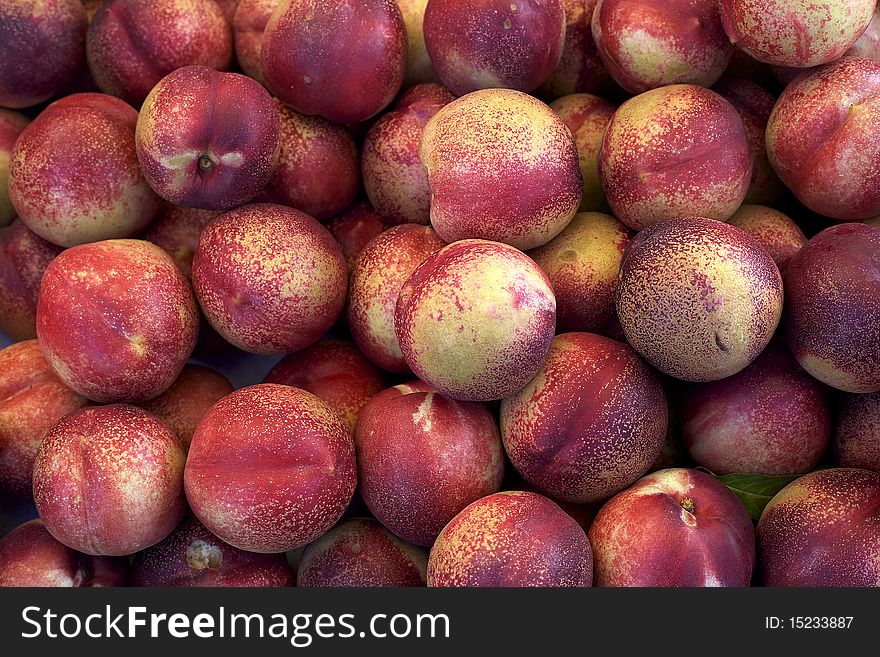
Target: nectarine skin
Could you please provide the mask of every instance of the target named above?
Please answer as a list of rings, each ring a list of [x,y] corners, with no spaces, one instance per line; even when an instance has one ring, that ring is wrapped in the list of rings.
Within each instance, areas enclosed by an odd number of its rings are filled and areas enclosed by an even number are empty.
[[[449,245],[427,258],[412,274],[400,291],[395,312],[395,330],[404,359],[415,374],[445,395],[465,401],[484,401],[504,398],[523,387],[539,369],[549,352],[555,329],[556,302],[547,276],[532,260],[511,246],[482,240],[463,240]]]
[[[194,432],[201,419],[216,402],[233,391],[233,387],[226,377],[215,369],[198,364],[186,364],[172,385],[164,392],[155,398],[139,405],[143,408],[154,414],[168,426],[179,440],[184,450],[188,450]]]
[[[183,274],[191,281],[192,275],[192,262],[202,231],[206,225],[218,215],[217,211],[195,209],[165,204],[154,221],[149,226],[143,238],[153,243],[165,250],[173,259]]]
[[[351,272],[348,302],[346,313],[349,329],[360,350],[373,362],[384,369],[399,373],[409,372],[395,332],[395,312],[400,290],[418,266],[427,258],[446,245],[431,227],[412,224],[403,224],[389,229],[367,244],[355,262]]]
[[[367,201],[360,201],[326,222],[325,226],[341,246],[350,273],[357,258],[371,240],[385,230],[387,226],[378,214]]]
[[[778,587],[880,587],[880,565],[877,558],[880,547],[880,473],[851,468],[831,468],[804,475],[787,486],[772,499],[762,513],[757,529],[761,585]]]
[[[602,94],[610,92],[614,86],[610,76],[599,55],[590,25],[591,18],[598,0],[562,0],[566,21],[565,39],[559,62],[551,76],[536,90],[536,95],[553,99],[576,93]]]
[[[371,404],[358,419],[355,435],[360,493],[373,515],[397,536],[417,545],[430,546],[447,523],[468,504],[500,489],[504,471],[503,451],[495,418],[486,405],[473,402],[458,402],[433,391],[395,396],[382,404]]]
[[[782,278],[772,258],[752,237],[740,229],[712,219],[692,217],[657,224],[640,232],[631,242],[623,256],[617,291],[617,313],[627,341],[653,365],[670,376],[689,381],[714,381],[735,374],[754,360],[767,346],[780,321],[783,297]]]
[[[615,81],[629,93],[636,94],[665,85],[686,83],[707,86],[714,84],[723,73],[733,53],[733,47],[725,34],[716,0],[642,0],[638,2],[627,0],[599,0],[592,15],[591,27],[593,38],[602,61]]]
[[[836,407],[836,422],[832,444],[835,463],[843,467],[858,468],[880,472],[880,393],[866,394],[856,394],[844,393],[838,396]]]
[[[135,555],[130,572],[130,585],[140,587],[285,587],[294,585],[294,574],[284,554],[261,554],[238,549],[224,542],[212,534],[194,518],[188,516],[165,540]]]
[[[38,451],[34,467],[34,496],[36,507],[48,531],[62,543],[87,554],[117,556],[128,555],[155,544],[170,534],[183,516],[185,508],[183,489],[184,452],[179,442],[168,427],[153,415],[139,408],[123,404],[84,408],[64,416],[47,434]]]
[[[51,104],[23,130],[13,149],[9,181],[9,196],[19,216],[28,227],[46,240],[61,246],[71,246],[105,239],[129,237],[146,227],[159,209],[159,201],[139,168],[134,138],[138,114],[131,106],[116,98],[104,94],[83,93],[67,96]]]
[[[614,337],[620,331],[615,305],[618,274],[623,254],[633,235],[632,231],[610,215],[597,212],[578,213],[564,231],[548,243],[528,253],[548,276],[554,291],[557,303],[557,332],[586,331]]]
[[[309,588],[316,587],[420,587],[426,586],[427,550],[407,543],[390,532],[374,519],[350,519],[341,523],[309,545],[304,550],[297,574],[297,586]]]
[[[880,173],[875,165],[880,153],[880,141],[874,128],[880,118],[880,61],[847,58],[821,67],[799,77],[784,89],[767,122],[766,143],[770,163],[780,178],[802,203],[815,212],[842,221],[863,220],[880,214]]]
[[[588,532],[594,555],[595,586],[631,587],[710,586],[746,587],[750,585],[755,563],[755,532],[751,518],[739,498],[724,485],[711,476],[697,470],[674,468],[651,473],[607,502],[599,512]]]
[[[63,252],[50,263],[43,277],[37,309],[37,336],[48,361],[61,380],[85,397],[97,402],[146,401],[162,393],[174,382],[195,347],[199,324],[198,311],[189,283],[168,254],[154,244],[139,240],[109,240],[74,247]]]
[[[789,346],[800,364],[806,371],[828,385],[850,393],[870,393],[880,391],[880,228],[865,224],[847,223],[828,228],[815,236],[789,260],[785,278],[786,308],[785,325]]]
[[[46,433],[65,415],[85,405],[87,400],[63,384],[54,373],[46,361],[36,340],[26,340],[0,350],[0,492],[16,500],[32,500],[32,486],[33,466],[37,451]]]
[[[279,159],[270,180],[259,196],[261,200],[299,209],[320,221],[324,221],[343,211],[352,203],[360,189],[360,153],[353,137],[345,127],[336,125],[320,117],[303,115],[275,100],[281,120]]]
[[[715,92],[691,84],[677,84],[654,89],[629,99],[620,106],[612,117],[604,135],[599,163],[600,179],[614,215],[629,227],[638,230],[659,222],[687,216],[699,216],[725,221],[739,208],[750,186],[753,171],[752,156],[742,119],[731,104]]]
[[[728,223],[749,233],[772,257],[783,274],[786,270],[788,262],[792,256],[797,253],[808,241],[801,229],[791,218],[775,209],[761,205],[744,204],[730,219]]]
[[[447,242],[465,239],[483,239],[503,242],[521,249],[530,249],[546,243],[564,229],[576,212],[581,201],[583,184],[576,145],[567,126],[547,105],[528,95],[508,89],[488,89],[469,94],[444,106],[429,120],[422,134],[419,156],[427,171],[431,195],[430,219],[435,230]]]
[[[202,66],[185,66],[167,75],[154,87],[145,100],[137,121],[136,138],[138,160],[148,182],[158,194],[175,205],[211,210],[226,210],[243,204],[254,198],[269,181],[278,162],[280,131],[279,112],[271,97],[259,83],[243,75],[216,71]]]
[[[775,205],[782,199],[785,189],[769,162],[766,146],[766,126],[776,101],[776,97],[758,84],[747,79],[725,76],[711,88],[731,103],[740,115],[743,121],[754,162],[754,166],[751,184],[743,203]]]
[[[550,107],[563,121],[573,135],[578,152],[579,164],[583,179],[583,192],[579,210],[584,211],[604,211],[608,209],[608,204],[600,182],[598,165],[604,133],[615,111],[614,105],[595,95],[580,93],[559,98],[550,103]]]
[[[183,66],[199,65],[218,70],[228,70],[233,57],[233,37],[231,28],[219,5],[212,0],[110,0],[103,4],[90,21],[86,49],[90,70],[99,88],[106,93],[119,97],[136,107],[140,106],[154,86],[166,75]]]
[[[349,341],[328,338],[319,341],[310,347],[285,357],[274,366],[264,379],[264,383],[274,383],[297,387],[312,393],[322,400],[341,417],[352,432],[362,407],[376,394],[388,385],[387,375],[374,365]]]
[[[249,76],[263,83],[261,64],[260,59],[265,30],[267,23],[281,0],[240,0],[235,8],[232,23],[236,56],[240,67]]]
[[[469,505],[446,526],[431,549],[428,565],[428,587],[589,587],[593,580],[593,556],[589,540],[579,524],[550,499],[532,492],[510,491],[487,496]]]
[[[681,391],[679,400],[682,434],[690,455],[697,464],[717,474],[742,473],[758,473],[771,476],[807,473],[815,468],[828,447],[830,432],[830,421],[827,396],[824,387],[800,368],[784,344],[773,342],[753,363],[737,374],[719,381],[688,386]]]
[[[755,59],[766,63],[784,66],[808,67],[826,63],[841,57],[862,34],[871,20],[876,4],[875,0],[776,0],[770,3],[759,0],[721,0],[719,5],[725,30],[731,41]]]
[[[63,249],[45,240],[29,229],[17,218],[11,225],[0,228],[0,331],[13,340],[24,340],[36,337],[36,311],[40,284],[44,273],[49,264]]]
[[[7,109],[0,108],[0,228],[10,224],[17,215],[9,199],[8,182],[11,155],[14,144],[18,136],[30,122],[27,116],[19,112]]]
[[[351,433],[342,419],[319,398],[301,389],[275,384],[260,384],[238,390],[220,400],[203,418],[193,437],[184,474],[186,495],[193,512],[209,531],[239,549],[264,553],[284,552],[313,541],[338,521],[352,497],[356,483],[355,451]]]
[[[546,81],[556,69],[562,55],[566,30],[565,11],[561,0],[523,0],[513,3],[506,0],[431,0],[426,8],[423,28],[427,51],[438,75],[445,85],[457,95],[488,88],[505,88],[530,92]]]
[[[51,536],[40,519],[35,519],[18,526],[0,540],[0,587],[118,587],[127,585],[128,563],[126,558],[87,555],[67,547]]]
[[[548,358],[535,377],[521,390],[502,402],[500,416],[504,447],[514,467],[537,490],[557,500],[582,504],[606,499],[630,485],[646,473],[659,454],[666,438],[668,416],[667,400],[659,378],[628,345],[592,333],[563,333],[554,339]]]
[[[230,343],[249,352],[269,355],[293,352],[313,344],[333,325],[342,310],[346,295],[347,269],[341,248],[326,229],[313,218],[303,212],[280,205],[258,203],[244,206],[221,215],[204,229],[193,262],[193,285],[201,307],[212,326]]]
[[[42,0],[37,11],[37,3],[14,0],[1,0],[0,5],[0,107],[23,108],[32,106],[46,100],[57,93],[74,78],[84,62],[87,23],[86,14],[80,0]]]
[[[407,58],[407,32],[401,11],[393,0],[282,0],[266,26],[261,53],[261,69],[266,87],[286,104],[302,114],[321,116],[336,123],[356,123],[372,117],[391,103],[403,84]]]
[[[444,86],[436,84],[424,84],[409,89],[399,98],[392,111],[385,114],[372,125],[365,138],[363,146],[362,169],[365,191],[373,206],[386,222],[393,225],[406,223],[429,224],[430,220],[431,194],[427,174],[419,159],[419,146],[425,125],[434,114],[455,98]]]

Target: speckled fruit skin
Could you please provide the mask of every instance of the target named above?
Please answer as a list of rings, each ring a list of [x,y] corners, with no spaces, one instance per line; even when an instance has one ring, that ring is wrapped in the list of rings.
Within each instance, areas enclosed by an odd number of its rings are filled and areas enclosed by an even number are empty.
[[[8,187],[8,181],[12,150],[17,137],[29,123],[30,119],[23,114],[9,109],[0,108],[0,228],[10,224],[16,216],[15,210],[9,198]]]
[[[880,473],[880,393],[868,394],[854,394],[844,393],[838,396],[836,404],[836,422],[832,444],[835,462],[838,466],[871,470]]]
[[[402,541],[376,521],[367,518],[346,520],[305,548],[297,574],[297,587],[421,587],[426,585],[427,550]]]
[[[222,541],[211,533],[195,518],[189,517],[184,520],[173,533],[160,543],[137,554],[133,560],[129,580],[130,586],[143,587],[288,587],[294,584],[294,574],[284,554],[261,554],[240,550]]]
[[[125,558],[87,555],[67,547],[51,536],[40,519],[35,519],[18,526],[0,540],[0,588],[11,587],[118,587],[127,585],[128,563]]]
[[[67,96],[49,105],[20,135],[13,147],[9,178],[9,198],[22,221],[32,230],[45,239],[61,246],[71,246],[105,239],[127,237],[146,227],[159,209],[159,200],[148,185],[138,165],[134,135],[137,112],[121,100],[103,94],[86,93]]]
[[[593,558],[590,542],[579,524],[548,498],[532,492],[510,491],[487,496],[469,505],[445,527],[430,551],[428,566],[428,587],[585,587],[591,585],[593,578]]]
[[[45,434],[65,415],[85,405],[87,400],[63,384],[48,365],[36,340],[26,340],[0,350],[0,492],[16,500],[30,501],[32,497],[32,479],[34,458]]]
[[[728,223],[747,232],[771,255],[781,272],[785,272],[789,259],[807,243],[807,239],[798,225],[786,215],[770,207],[760,205],[744,204],[730,219]]]
[[[504,457],[496,421],[488,407],[481,403],[456,401],[435,392],[399,395],[380,405],[373,405],[358,418],[355,434],[358,468],[359,491],[370,512],[396,535],[416,545],[430,546],[447,523],[468,504],[500,489],[504,471]]]
[[[728,101],[710,90],[693,85],[670,85],[643,93],[623,103],[613,116],[604,135],[599,162],[600,179],[613,213],[624,223],[636,230],[671,219],[694,215],[725,221],[739,208],[750,186],[753,171],[752,156],[743,122],[736,110]]]
[[[281,0],[241,0],[236,7],[232,21],[236,57],[241,69],[249,76],[262,83],[263,79],[260,61],[265,29],[272,14],[279,4]]]
[[[743,78],[723,77],[712,89],[731,103],[740,115],[745,128],[754,163],[751,184],[744,200],[745,203],[775,205],[780,202],[785,189],[769,162],[765,141],[766,125],[776,101],[775,96],[757,84]]]
[[[537,372],[549,352],[555,329],[556,302],[548,278],[533,261],[521,252],[507,245],[480,240],[464,240],[447,246],[431,256],[416,269],[400,290],[395,313],[395,332],[406,363],[419,378],[434,386],[443,394],[460,400],[481,401],[503,399],[523,387]]]
[[[396,0],[405,24],[408,44],[407,53],[406,75],[404,82],[404,88],[409,88],[419,84],[438,82],[439,80],[427,51],[423,28],[425,11],[429,0]]]
[[[346,209],[352,202],[360,189],[360,158],[357,143],[345,127],[335,125],[319,117],[305,116],[285,106],[275,99],[281,119],[280,146],[278,164],[268,184],[260,195],[260,200],[293,207],[307,213],[320,221],[324,221]]]
[[[606,211],[608,206],[599,177],[598,163],[603,137],[615,109],[612,104],[596,96],[588,94],[572,94],[553,101],[549,106],[559,116],[572,133],[578,152],[579,166],[583,180],[583,188],[582,199],[579,207],[580,211]]]
[[[624,252],[617,289],[617,314],[627,341],[656,368],[676,378],[695,382],[719,380],[739,372],[756,358],[768,344],[780,321],[783,298],[782,278],[773,260],[750,235],[735,227],[710,219],[692,217],[657,224],[639,233]]]
[[[231,23],[238,5],[244,0],[215,0],[216,4],[220,6],[222,12],[225,18]]]
[[[341,418],[317,397],[301,389],[275,384],[260,384],[241,389],[225,397],[208,412],[196,430],[189,452],[184,477],[187,498],[194,513],[207,529],[227,543],[244,550],[265,553],[283,552],[311,542],[335,524],[348,505],[356,486],[355,451],[351,433]]]
[[[733,48],[725,33],[716,0],[599,0],[592,15],[591,30],[599,55],[613,79],[629,93],[636,94],[665,85],[685,83],[711,86],[719,79],[731,59]]]
[[[341,313],[346,296],[347,270],[341,248],[328,231],[309,215],[294,209],[272,204],[251,204],[223,214],[204,229],[193,263],[193,285],[201,307],[212,326],[228,341],[241,349],[257,354],[279,354],[293,352],[313,344],[330,328]]]
[[[619,330],[615,305],[618,273],[623,254],[633,235],[632,231],[610,215],[597,212],[578,213],[564,231],[546,244],[527,253],[548,276],[557,301],[557,332],[582,331],[611,335]]]
[[[157,397],[139,405],[163,421],[177,437],[185,452],[189,448],[195,429],[202,418],[217,401],[233,391],[233,386],[223,374],[209,367],[195,364],[186,364],[175,381],[166,391]]]
[[[827,385],[850,393],[871,393],[880,391],[880,228],[866,224],[846,223],[826,229],[814,237],[789,261],[786,273],[786,331],[790,347],[803,368]]]
[[[217,211],[195,209],[165,204],[155,219],[144,234],[144,238],[160,247],[173,258],[180,271],[190,280],[192,276],[192,262],[202,231],[206,225],[218,215]]]
[[[561,232],[575,214],[581,201],[583,181],[579,166],[577,147],[567,126],[547,105],[529,95],[506,89],[489,89],[469,94],[444,106],[428,122],[424,129],[420,146],[420,158],[427,171],[431,194],[430,223],[446,242],[470,238],[485,239],[507,243],[524,250],[544,244]]]
[[[844,59],[817,69],[813,72],[800,77],[786,87],[775,106],[767,124],[766,143],[770,162],[780,178],[805,206],[816,212],[838,220],[862,220],[880,214],[880,173],[875,164],[880,155],[880,143],[874,129],[880,117],[880,62],[863,59]]]
[[[588,503],[605,499],[624,489],[646,473],[661,451],[666,437],[668,404],[660,379],[628,345],[592,333],[564,333],[555,338],[548,357],[540,371],[523,389],[502,401],[500,415],[501,431],[504,447],[514,467],[538,491],[558,500],[576,503]]]
[[[294,386],[312,393],[322,400],[343,419],[349,429],[353,431],[360,410],[372,397],[388,385],[387,375],[376,367],[350,342],[337,339],[324,339],[308,348],[285,357],[265,377],[264,382]]]
[[[589,531],[589,539],[593,548],[595,585],[606,587],[748,587],[751,580],[755,562],[755,533],[752,521],[740,500],[724,485],[709,475],[696,470],[676,468],[653,472],[610,500],[602,507]]]
[[[880,473],[851,468],[831,468],[810,473],[789,484],[772,499],[763,512],[757,527],[760,583],[765,586],[782,587],[876,587],[880,585]]]
[[[374,116],[392,101],[403,84],[407,58],[407,35],[403,15],[394,0],[282,0],[266,26],[261,54],[261,67],[265,83],[271,93],[302,114],[321,116],[336,123],[356,123]]]
[[[880,61],[880,9],[874,11],[874,13],[868,28],[843,56],[863,58]],[[809,69],[794,67],[771,66],[773,75],[782,86],[786,86],[797,76]]]
[[[232,61],[233,37],[231,28],[217,3],[212,0],[111,0],[102,6],[91,21],[88,30],[86,50],[90,70],[97,84],[104,92],[121,98],[138,108],[152,89],[162,78],[176,69],[191,65],[198,65],[220,70],[228,69]]]
[[[87,21],[85,12],[80,0],[0,0],[0,106],[14,108],[30,107],[50,98],[74,78],[84,62]]]
[[[562,0],[566,21],[565,40],[559,62],[551,76],[537,89],[537,95],[552,99],[575,93],[604,93],[610,91],[613,85],[610,76],[599,55],[590,26],[590,21],[598,0]]]
[[[365,413],[371,415],[375,414],[377,408],[383,405],[387,402],[400,396],[418,393],[436,392],[435,388],[417,378],[410,381],[387,388],[374,395],[361,409],[361,414]]]
[[[20,220],[16,219],[10,226],[0,228],[0,331],[14,341],[30,339],[36,337],[36,312],[39,289],[43,274],[51,261],[61,252],[62,248],[44,240],[27,228]]]
[[[136,240],[109,240],[67,249],[50,263],[43,277],[37,309],[37,335],[46,358],[61,380],[79,393],[96,402],[145,401],[163,393],[176,379],[195,345],[199,323],[197,307],[187,280],[166,253],[152,243]]]
[[[743,473],[758,473],[771,476],[801,474],[814,470],[828,446],[830,434],[829,410],[824,388],[799,367],[784,344],[773,343],[753,363],[737,374],[720,381],[687,386],[679,393],[680,415],[684,442],[693,461],[716,474]]]
[[[33,490],[36,507],[48,531],[60,542],[86,554],[115,556],[128,555],[155,544],[170,534],[184,514],[183,477],[185,457],[179,441],[162,421],[142,409],[124,404],[115,404],[107,406],[83,408],[65,416],[48,432],[37,453],[33,476]]]
[[[506,88],[526,92],[536,89],[552,75],[560,60],[564,46],[566,26],[565,12],[561,0],[523,0],[513,3],[506,0],[430,0],[425,12],[423,30],[428,54],[441,81],[458,96],[477,90],[489,88]]]
[[[239,74],[219,72],[202,66],[188,66],[176,70],[162,79],[147,96],[138,118],[136,132],[137,155],[147,181],[159,195],[176,205],[212,210],[227,210],[250,201],[269,181],[278,162],[280,131],[279,112],[271,97],[256,81]]]
[[[325,226],[342,248],[349,272],[351,272],[358,257],[370,241],[384,231],[387,227],[378,214],[367,201],[359,201],[340,214],[326,222]]]
[[[757,0],[720,0],[720,9],[725,31],[732,42],[754,58],[765,63],[783,66],[808,67],[826,63],[841,57],[858,39],[868,26],[875,9],[876,0],[775,0],[768,2]]]
[[[446,88],[438,84],[425,84],[413,88],[404,93],[397,102],[393,110],[385,114],[372,125],[365,138],[363,146],[362,168],[365,191],[373,206],[386,223],[393,225],[413,223],[426,225],[430,223],[431,192],[426,171],[419,158],[419,145],[425,126],[434,114],[455,98]]]
[[[446,245],[431,227],[412,224],[402,224],[385,231],[368,243],[355,262],[351,272],[346,316],[352,337],[364,355],[377,365],[392,372],[405,373],[409,371],[395,331],[395,313],[400,291],[411,275],[422,262]]]

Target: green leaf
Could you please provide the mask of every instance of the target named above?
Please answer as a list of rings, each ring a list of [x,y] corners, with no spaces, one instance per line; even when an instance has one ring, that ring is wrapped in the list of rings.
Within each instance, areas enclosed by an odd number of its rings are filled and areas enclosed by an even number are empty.
[[[780,490],[800,476],[801,475],[781,476],[769,476],[758,474],[731,474],[722,476],[714,475],[722,483],[740,498],[752,518],[757,521],[769,502]]]

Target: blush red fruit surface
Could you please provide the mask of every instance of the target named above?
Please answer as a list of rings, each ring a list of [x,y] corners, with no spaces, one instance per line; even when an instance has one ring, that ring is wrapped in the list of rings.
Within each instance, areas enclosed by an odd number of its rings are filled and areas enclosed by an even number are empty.
[[[723,484],[703,472],[687,469],[668,469],[652,473],[616,496],[603,506],[589,530],[589,536],[595,558],[595,585],[600,586],[749,586],[755,563],[755,532],[752,521],[741,501]]]
[[[189,451],[184,478],[187,500],[194,513],[210,532],[239,549],[263,553],[283,552],[308,543],[319,537],[337,522],[351,499],[356,483],[355,451],[351,433],[344,421],[317,397],[301,389],[275,384],[260,384],[233,392],[214,405],[197,427]]]

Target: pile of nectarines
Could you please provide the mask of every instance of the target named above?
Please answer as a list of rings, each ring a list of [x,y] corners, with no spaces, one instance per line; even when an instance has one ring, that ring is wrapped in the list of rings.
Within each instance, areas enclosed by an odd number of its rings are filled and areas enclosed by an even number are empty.
[[[880,9],[867,0],[0,0],[0,586],[880,586]]]

